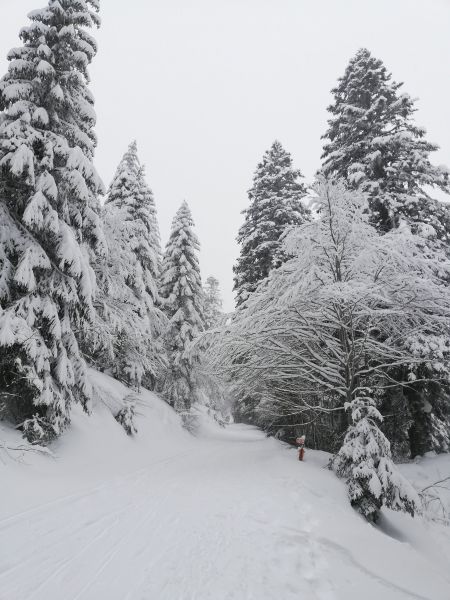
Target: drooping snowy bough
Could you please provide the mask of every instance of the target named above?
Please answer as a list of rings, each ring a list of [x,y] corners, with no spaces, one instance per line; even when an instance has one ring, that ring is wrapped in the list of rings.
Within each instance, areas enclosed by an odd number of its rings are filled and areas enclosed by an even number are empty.
[[[376,407],[379,396],[387,386],[413,385],[415,366],[439,359],[443,365],[449,365],[450,301],[447,287],[442,283],[442,273],[450,274],[450,265],[444,254],[427,246],[427,239],[413,235],[406,224],[381,237],[368,221],[367,198],[361,193],[349,191],[343,182],[322,180],[318,181],[314,203],[318,218],[292,231],[285,241],[286,252],[293,257],[268,277],[250,297],[244,310],[238,311],[232,323],[224,329],[223,335],[211,359],[216,370],[226,370],[233,381],[238,400],[245,403],[250,397],[255,411],[266,423],[272,420],[283,426],[283,419],[291,424],[315,418],[322,413],[337,415],[337,440],[346,440],[332,463],[335,470],[348,479],[351,502],[370,518],[375,518],[382,504],[414,513],[418,500],[413,490],[402,479],[391,459],[389,443],[378,427],[382,417]],[[437,343],[419,356],[411,349],[421,336],[432,336]],[[405,367],[406,380],[399,382],[391,378],[390,370],[399,366]]]

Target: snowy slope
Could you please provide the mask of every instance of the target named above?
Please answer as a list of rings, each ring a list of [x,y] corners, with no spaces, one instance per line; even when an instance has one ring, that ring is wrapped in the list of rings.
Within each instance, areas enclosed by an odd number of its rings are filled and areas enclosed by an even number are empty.
[[[98,402],[91,417],[75,412],[73,428],[53,447],[55,459],[26,453],[18,464],[2,450],[0,508],[0,600],[304,600],[402,600],[407,599],[450,600],[450,529],[437,524],[392,513],[385,514],[380,529],[365,523],[348,505],[344,484],[325,468],[328,457],[325,453],[308,451],[305,464],[297,462],[295,451],[249,427],[234,424],[223,431],[204,417],[197,439],[185,432],[171,409],[154,395],[144,391],[140,398],[139,434],[130,440],[102,402]],[[423,459],[420,463],[405,466],[405,473],[421,487],[450,471],[450,456]],[[108,407],[118,406],[129,390],[105,375],[92,374]],[[2,426],[0,436],[10,446],[21,442],[15,433]]]

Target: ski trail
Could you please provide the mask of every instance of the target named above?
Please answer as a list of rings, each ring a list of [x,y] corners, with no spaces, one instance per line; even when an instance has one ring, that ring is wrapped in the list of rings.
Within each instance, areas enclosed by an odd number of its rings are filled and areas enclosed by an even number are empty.
[[[73,494],[41,505],[7,519],[6,529],[13,528],[8,554],[4,559],[0,556],[0,599],[5,600],[29,598],[47,598],[47,590],[55,589],[66,579],[72,580],[70,585],[77,585],[77,580],[83,580],[76,571],[72,574],[79,558],[83,559],[79,569],[89,571],[90,565],[86,564],[85,555],[87,549],[89,558],[104,554],[109,542],[108,534],[113,541],[125,528],[139,525],[139,510],[146,506],[150,478],[179,458],[181,452],[164,459],[151,462],[146,468],[137,470],[120,479],[114,479],[83,493]],[[31,575],[29,580],[21,578],[17,573],[25,568]],[[182,457],[190,456],[185,451]],[[66,570],[70,575],[64,577]],[[9,566],[11,560],[16,562]]]
[[[444,580],[431,563],[425,575],[427,584],[415,589],[403,575],[391,570],[377,575],[380,565],[372,566],[373,556],[362,548],[360,557],[335,542],[327,520],[335,511],[334,498],[328,496],[330,482],[341,485],[311,463],[298,464],[294,453],[252,428],[234,427],[209,439],[194,440],[182,451],[148,463],[143,467],[72,494],[57,498],[4,518],[0,523],[0,600],[297,600],[361,600],[376,600],[381,594],[384,600],[448,600]],[[335,514],[348,520],[346,527],[363,527],[364,536],[381,536],[361,520],[346,506]],[[396,551],[417,559],[410,547],[390,540]]]
[[[87,488],[81,491],[71,494],[63,496],[51,501],[37,505],[28,509],[1,519],[0,520],[0,531],[6,528],[10,525],[26,517],[33,516],[38,513],[47,511],[58,506],[84,499],[97,493],[109,488],[115,484],[119,486],[126,485],[137,476],[146,473],[150,467],[161,464],[165,464],[185,455],[185,452],[181,452],[157,461],[151,462],[146,466],[130,473],[119,478],[116,476],[98,486]]]
[[[41,596],[43,588],[48,588],[51,583],[70,565],[72,565],[75,560],[87,551],[96,543],[102,540],[109,531],[114,527],[117,522],[117,517],[130,509],[130,505],[102,518],[105,521],[110,521],[112,516],[113,520],[111,524],[110,522],[106,527],[89,539],[89,542],[83,546],[73,555],[53,565],[51,573],[31,594],[28,598],[28,600],[33,600],[39,596]]]

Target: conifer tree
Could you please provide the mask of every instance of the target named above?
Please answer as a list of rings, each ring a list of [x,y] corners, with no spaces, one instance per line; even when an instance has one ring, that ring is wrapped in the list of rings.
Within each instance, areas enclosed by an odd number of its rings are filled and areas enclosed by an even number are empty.
[[[145,179],[145,169],[139,160],[136,141],[133,141],[129,146],[118,167],[109,189],[105,204],[107,213],[116,214],[122,213],[121,217],[126,221],[132,221],[140,223],[140,229],[135,229],[132,242],[133,249],[143,269],[146,270],[151,279],[148,283],[150,294],[154,302],[157,302],[157,291],[154,284],[160,278],[161,260],[161,247],[160,234],[155,202],[153,194]]]
[[[349,404],[348,409],[351,413],[352,423],[349,427],[342,446],[337,454],[333,458],[330,465],[339,476],[347,480],[349,498],[353,507],[369,520],[377,522],[380,509],[384,505],[391,509],[404,511],[413,515],[420,510],[420,501],[417,493],[412,486],[401,474],[393,463],[389,442],[379,428],[382,418],[372,398],[361,395],[353,399]]]
[[[433,227],[440,239],[448,241],[450,233],[450,213],[445,205],[431,198],[426,187],[450,191],[448,169],[432,165],[428,156],[439,147],[425,140],[425,130],[414,123],[415,101],[400,89],[403,84],[392,81],[392,76],[380,60],[373,57],[368,50],[363,48],[351,59],[343,76],[333,90],[334,102],[328,109],[331,114],[328,130],[323,137],[326,141],[323,156],[323,169],[325,174],[344,178],[353,187],[369,193],[372,221],[382,233],[396,227],[402,217],[411,223],[418,223]]]
[[[237,305],[242,304],[255,289],[260,281],[267,277],[272,268],[279,266],[285,259],[281,247],[281,237],[289,227],[301,224],[308,219],[308,211],[301,202],[306,193],[306,188],[299,180],[302,176],[300,171],[293,168],[291,155],[284,149],[280,142],[275,141],[265,154],[254,175],[252,188],[248,191],[250,206],[244,210],[245,220],[239,231],[237,240],[241,247],[240,255],[234,268],[234,284]]]
[[[206,281],[204,288],[204,317],[206,330],[218,325],[220,322],[223,315],[222,308],[222,302],[219,285],[219,281],[213,276],[209,276]]]
[[[98,194],[104,190],[92,163],[96,143],[94,101],[87,85],[89,81],[87,69],[96,53],[97,45],[86,29],[99,25],[99,0],[50,0],[47,7],[30,13],[31,24],[20,31],[23,46],[10,51],[8,72],[0,82],[0,110],[4,111],[0,129],[0,402],[2,413],[22,426],[29,441],[48,441],[60,433],[69,422],[71,402],[78,401],[87,406],[91,394],[84,361],[80,353],[76,336],[90,325],[93,319],[92,297],[95,290],[95,278],[89,263],[89,252],[103,252],[103,235],[99,216]]]
[[[163,260],[161,293],[169,323],[167,334],[167,346],[169,358],[169,367],[163,391],[168,402],[179,412],[188,411],[197,398],[197,389],[195,377],[195,368],[199,361],[199,355],[192,347],[192,342],[204,328],[203,305],[203,294],[198,256],[199,243],[193,229],[194,225],[188,204],[184,201],[173,219],[171,233]]]
[[[144,225],[145,231],[139,243],[134,250],[140,261],[143,267],[151,278],[147,285],[151,294],[155,304],[159,304],[157,284],[160,280],[162,264],[162,256],[160,232],[155,202],[153,193],[146,181],[145,174],[145,168],[141,165],[137,179],[137,201],[134,210],[134,215],[136,219],[140,219]]]
[[[105,203],[106,206],[111,205],[118,209],[122,209],[124,205],[131,206],[134,202],[134,198],[136,191],[136,181],[141,167],[138,156],[137,147],[137,143],[134,139],[130,144],[119,164],[113,179],[110,185]]]
[[[115,375],[138,388],[143,381],[147,387],[153,388],[164,359],[161,335],[164,324],[164,317],[161,311],[157,285],[160,275],[161,252],[159,231],[153,194],[145,180],[145,173],[137,154],[137,145],[134,141],[129,147],[118,167],[107,196],[104,212],[104,225],[109,248],[109,255],[106,261],[100,261],[96,266],[100,291],[98,303],[103,329],[108,331],[114,347],[103,359],[104,366],[112,364]]]

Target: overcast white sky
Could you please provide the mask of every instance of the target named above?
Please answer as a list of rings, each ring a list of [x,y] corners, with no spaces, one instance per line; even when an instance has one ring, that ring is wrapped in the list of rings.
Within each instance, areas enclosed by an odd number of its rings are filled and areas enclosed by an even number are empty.
[[[263,153],[277,137],[290,152],[309,183],[320,164],[321,136],[325,130],[330,91],[352,55],[363,45],[384,61],[396,80],[406,82],[403,89],[419,99],[417,121],[428,129],[428,140],[438,143],[442,149],[434,155],[434,162],[450,164],[449,73],[450,47],[450,0],[101,0],[103,25],[97,36],[100,51],[91,70],[92,88],[96,98],[99,144],[95,164],[107,185],[131,138],[138,139],[141,159],[147,166],[148,180],[155,194],[164,244],[170,230],[170,220],[184,198],[190,203],[202,247],[201,260],[203,278],[213,273],[220,281],[227,311],[233,308],[232,267],[238,252],[235,240],[255,168]],[[6,72],[6,52],[18,43],[18,30],[27,23],[26,12],[46,5],[45,0],[0,0],[0,74]]]

